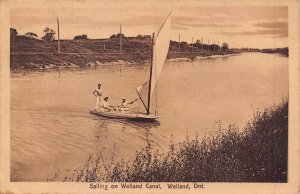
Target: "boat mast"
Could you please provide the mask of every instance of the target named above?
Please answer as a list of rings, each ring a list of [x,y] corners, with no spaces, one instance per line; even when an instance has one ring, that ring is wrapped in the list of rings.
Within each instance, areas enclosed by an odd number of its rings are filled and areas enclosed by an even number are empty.
[[[151,53],[152,55],[150,59],[150,76],[149,81],[148,96],[147,116],[148,115],[150,114],[150,104],[151,94],[151,90],[152,74],[153,63],[154,51],[154,34],[153,32],[152,39],[152,48],[151,46],[152,53]]]

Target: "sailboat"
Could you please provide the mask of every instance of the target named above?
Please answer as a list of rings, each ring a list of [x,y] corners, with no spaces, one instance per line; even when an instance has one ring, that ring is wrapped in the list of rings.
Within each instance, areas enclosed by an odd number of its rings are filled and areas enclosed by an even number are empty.
[[[153,121],[159,118],[158,114],[152,112],[153,107],[151,107],[151,99],[155,91],[158,79],[162,71],[169,49],[171,28],[171,12],[161,26],[156,36],[153,32],[152,41],[152,54],[150,60],[150,65],[149,80],[143,84],[135,88],[138,96],[142,103],[144,108],[145,108],[145,112],[120,111],[115,111],[103,112],[95,110],[89,111],[93,114],[104,117],[108,118],[121,119],[127,119],[145,121]]]

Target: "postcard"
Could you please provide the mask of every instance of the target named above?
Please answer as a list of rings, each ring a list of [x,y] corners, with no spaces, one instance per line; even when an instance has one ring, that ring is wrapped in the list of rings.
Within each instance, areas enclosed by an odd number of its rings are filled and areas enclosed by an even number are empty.
[[[152,1],[148,0],[117,1],[71,0],[56,1],[18,0],[1,0],[0,4],[1,22],[1,172],[0,193],[251,193],[256,194],[263,193],[294,194],[299,193],[299,122],[299,2],[291,0],[241,1],[215,0],[211,1],[179,0]]]

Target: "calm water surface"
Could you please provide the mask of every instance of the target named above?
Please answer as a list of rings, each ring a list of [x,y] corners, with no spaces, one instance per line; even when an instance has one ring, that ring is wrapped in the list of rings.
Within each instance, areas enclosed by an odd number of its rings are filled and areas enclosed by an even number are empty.
[[[11,177],[12,181],[45,181],[48,177],[52,177],[56,169],[71,169],[81,166],[90,154],[102,151],[106,157],[110,158],[112,151],[120,158],[130,159],[135,156],[135,151],[145,147],[147,137],[153,148],[162,151],[167,151],[171,136],[175,143],[182,140],[188,135],[193,135],[197,132],[201,138],[214,130],[221,122],[223,127],[233,123],[243,126],[255,110],[269,106],[288,96],[288,58],[277,55],[253,53],[230,57],[201,60],[190,62],[167,62],[161,75],[154,103],[161,118],[157,122],[150,124],[104,119],[88,113],[94,105],[95,99],[92,93],[98,82],[102,83],[105,96],[109,96],[109,100],[112,105],[118,105],[122,96],[134,100],[137,96],[134,88],[147,80],[149,73],[148,66],[126,65],[106,65],[92,69],[80,70],[66,70],[46,72],[39,72],[24,74],[15,72],[11,76]],[[142,108],[141,103],[137,103],[130,108],[137,110]]]

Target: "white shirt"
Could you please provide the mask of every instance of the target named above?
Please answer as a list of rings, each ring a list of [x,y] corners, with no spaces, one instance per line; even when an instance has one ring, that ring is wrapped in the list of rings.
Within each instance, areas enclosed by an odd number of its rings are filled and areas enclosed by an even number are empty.
[[[110,106],[110,104],[106,101],[104,100],[102,103],[102,105],[103,107],[108,109]]]
[[[98,96],[102,96],[102,88],[99,89],[98,87],[97,89],[94,90],[96,91]]]
[[[126,100],[124,103],[123,101],[120,105],[121,108],[127,108],[127,106],[128,102]]]

